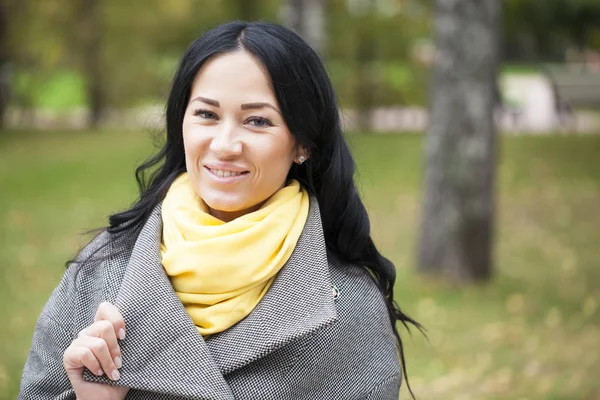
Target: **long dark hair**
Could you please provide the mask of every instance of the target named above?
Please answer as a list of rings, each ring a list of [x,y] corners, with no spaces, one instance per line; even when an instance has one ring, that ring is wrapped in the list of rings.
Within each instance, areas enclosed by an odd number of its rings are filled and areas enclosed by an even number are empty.
[[[277,100],[287,126],[298,144],[307,148],[310,156],[302,165],[293,165],[288,176],[301,182],[312,195],[316,196],[321,212],[322,223],[328,252],[344,262],[359,265],[369,269],[384,296],[400,354],[403,371],[406,379],[406,368],[402,342],[395,323],[399,321],[408,328],[408,322],[420,328],[418,323],[403,313],[394,301],[393,291],[396,274],[394,265],[378,251],[370,235],[370,221],[354,182],[355,163],[343,135],[336,96],[327,73],[317,53],[297,34],[279,25],[260,22],[230,22],[209,31],[190,45],[184,55],[174,78],[166,109],[166,141],[158,153],[137,168],[136,177],[141,196],[130,209],[110,216],[107,230],[113,240],[126,236],[129,243],[139,235],[140,230],[154,208],[161,202],[174,179],[182,172],[186,170],[182,130],[182,123],[189,99],[192,83],[200,67],[210,58],[220,54],[243,50],[260,60],[267,71]]]

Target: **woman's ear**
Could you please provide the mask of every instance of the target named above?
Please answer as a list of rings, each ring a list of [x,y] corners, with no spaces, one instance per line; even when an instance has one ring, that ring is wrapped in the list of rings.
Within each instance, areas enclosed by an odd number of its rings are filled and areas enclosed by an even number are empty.
[[[306,161],[309,158],[308,151],[304,146],[300,146],[298,149],[297,153],[297,157],[295,158],[295,162],[299,165],[300,165]]]

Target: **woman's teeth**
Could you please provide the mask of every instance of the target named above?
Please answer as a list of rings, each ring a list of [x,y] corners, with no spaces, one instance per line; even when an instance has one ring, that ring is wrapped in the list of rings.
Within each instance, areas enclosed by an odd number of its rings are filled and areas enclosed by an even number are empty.
[[[212,169],[211,172],[216,175],[220,177],[228,177],[241,175],[244,172],[237,172],[224,170],[220,170]]]

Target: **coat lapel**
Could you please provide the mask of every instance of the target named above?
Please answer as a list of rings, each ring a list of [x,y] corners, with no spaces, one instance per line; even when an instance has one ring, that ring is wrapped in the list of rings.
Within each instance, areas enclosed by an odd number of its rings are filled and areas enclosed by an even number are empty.
[[[117,384],[137,389],[170,394],[195,399],[233,399],[233,395],[210,353],[202,337],[196,329],[173,289],[161,263],[160,245],[162,226],[160,207],[156,208],[150,216],[139,236],[128,260],[114,259],[111,268],[123,268],[123,264],[127,264],[114,303],[123,315],[126,325],[126,337],[120,344],[123,357],[123,366],[120,371],[121,377]],[[88,373],[86,380],[115,384],[104,377],[96,377]]]
[[[232,399],[233,395],[223,376],[267,355],[290,342],[329,324],[337,319],[331,288],[325,244],[317,201],[312,197],[309,216],[294,252],[256,308],[242,321],[225,331],[211,336],[205,341],[197,330],[173,289],[161,263],[160,247],[162,227],[160,206],[153,211],[137,240],[128,260],[113,260],[113,268],[126,263],[125,272],[114,302],[124,316],[128,335],[121,343],[123,362],[119,384],[138,389],[160,392],[198,399]],[[88,373],[85,379],[106,383],[113,383],[102,377],[98,378]]]
[[[246,318],[227,330],[209,337],[206,342],[222,373],[227,374],[269,354],[279,348],[336,320],[337,316],[333,299],[325,243],[317,201],[311,197],[311,204],[307,221],[294,251],[286,264],[279,273],[268,291],[256,307]]]

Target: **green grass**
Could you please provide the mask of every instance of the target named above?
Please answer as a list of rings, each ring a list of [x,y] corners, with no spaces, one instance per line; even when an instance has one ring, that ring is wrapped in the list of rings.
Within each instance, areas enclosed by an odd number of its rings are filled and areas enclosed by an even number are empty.
[[[600,236],[600,136],[502,137],[500,148],[494,280],[487,284],[461,287],[420,278],[413,271],[419,220],[422,177],[422,136],[412,135],[349,135],[359,168],[358,182],[373,220],[373,233],[382,251],[396,263],[398,270],[396,298],[405,311],[428,327],[429,342],[418,333],[404,335],[411,384],[419,399],[599,399],[600,341],[600,265],[597,248]],[[12,132],[0,134],[0,260],[3,276],[0,294],[3,346],[0,355],[0,399],[15,399],[21,371],[38,313],[64,271],[64,262],[86,241],[79,233],[104,224],[106,215],[131,203],[136,195],[132,169],[152,149],[148,135],[140,133],[100,132]],[[408,398],[405,386],[401,398]]]

